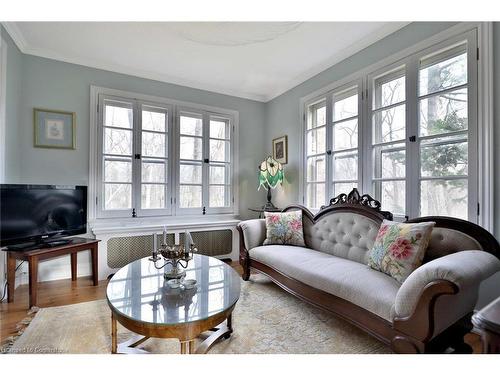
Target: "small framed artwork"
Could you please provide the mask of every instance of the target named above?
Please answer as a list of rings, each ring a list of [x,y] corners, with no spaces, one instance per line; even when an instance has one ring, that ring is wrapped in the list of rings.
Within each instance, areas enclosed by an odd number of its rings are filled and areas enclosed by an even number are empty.
[[[273,146],[273,157],[274,159],[282,164],[287,164],[288,160],[288,152],[287,137],[286,135],[272,140]]]
[[[75,129],[76,125],[76,114],[73,112],[68,112],[35,108],[34,111],[34,147],[69,149],[76,149],[76,133]]]

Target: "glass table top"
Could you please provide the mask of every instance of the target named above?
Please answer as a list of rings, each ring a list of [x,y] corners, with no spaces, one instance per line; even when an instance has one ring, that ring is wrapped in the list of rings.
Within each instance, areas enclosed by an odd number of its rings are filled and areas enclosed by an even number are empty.
[[[186,279],[196,279],[196,287],[192,289],[170,288],[163,276],[164,272],[169,269],[170,265],[160,270],[156,269],[153,262],[146,257],[133,262],[120,269],[111,279],[107,287],[107,300],[113,310],[117,313],[136,321],[165,325],[187,323],[205,319],[230,308],[237,302],[240,294],[240,277],[231,267],[216,258],[195,254],[186,269]],[[157,260],[157,266],[163,265],[164,260]]]

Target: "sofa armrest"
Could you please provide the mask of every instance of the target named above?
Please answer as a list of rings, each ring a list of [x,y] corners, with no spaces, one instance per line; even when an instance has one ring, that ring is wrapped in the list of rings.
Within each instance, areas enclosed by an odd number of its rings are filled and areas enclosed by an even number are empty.
[[[253,219],[240,222],[238,225],[240,229],[240,234],[243,238],[243,243],[246,249],[249,250],[255,247],[262,245],[266,237],[266,232],[265,219]]]
[[[500,260],[494,256],[484,251],[476,250],[467,250],[447,255],[429,262],[416,269],[403,283],[397,294],[395,304],[395,318],[402,318],[410,317],[415,311],[422,295],[425,289],[432,284],[438,282],[450,282],[458,287],[458,294],[462,290],[473,290],[477,291],[481,282],[500,270]],[[442,293],[445,294],[455,294],[453,293]]]

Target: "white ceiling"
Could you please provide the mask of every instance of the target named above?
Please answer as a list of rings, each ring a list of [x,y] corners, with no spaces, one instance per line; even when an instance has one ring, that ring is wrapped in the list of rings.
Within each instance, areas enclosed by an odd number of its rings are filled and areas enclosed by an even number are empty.
[[[95,22],[5,22],[5,27],[20,49],[25,53],[107,70],[221,93],[266,102],[391,33],[408,23],[382,22]]]

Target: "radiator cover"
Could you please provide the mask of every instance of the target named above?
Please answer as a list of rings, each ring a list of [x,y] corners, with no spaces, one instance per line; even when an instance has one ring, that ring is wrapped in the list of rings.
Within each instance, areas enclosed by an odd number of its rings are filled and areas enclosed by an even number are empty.
[[[110,268],[120,268],[138,259],[151,255],[153,246],[153,235],[135,235],[131,236],[116,237],[112,238],[107,241],[107,263]],[[223,256],[231,253],[232,245],[232,231],[228,229],[226,230],[219,230],[190,232],[200,254],[212,256]],[[174,234],[167,234],[167,244],[174,245]],[[162,235],[157,233],[157,243],[160,244],[162,239]],[[180,233],[180,238],[181,244],[184,240],[184,233]]]

